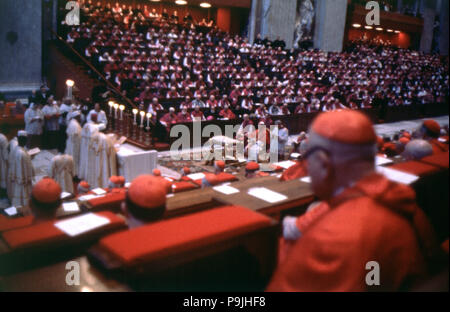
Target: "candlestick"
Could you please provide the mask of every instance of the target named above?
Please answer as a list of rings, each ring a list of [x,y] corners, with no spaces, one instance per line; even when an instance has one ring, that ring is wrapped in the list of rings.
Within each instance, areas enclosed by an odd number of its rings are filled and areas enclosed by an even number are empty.
[[[113,115],[112,114],[112,107],[114,106],[114,102],[113,101],[109,101],[108,103],[109,107],[109,116]]]
[[[152,113],[148,113],[146,114],[147,120],[147,130],[149,130],[150,126],[149,127],[149,122],[152,115],[150,114]]]
[[[143,124],[145,116],[145,112],[144,111],[140,111],[141,121],[140,127],[142,128],[143,126]]]
[[[114,104],[114,109],[115,111],[114,116],[115,114],[115,119],[119,118],[118,117],[118,113],[117,115],[118,112],[119,104],[115,103],[117,104]]]
[[[137,125],[137,122],[136,118],[138,111],[138,109],[133,109],[132,112],[134,116],[134,125]]]
[[[125,108],[125,106],[124,105],[120,105],[119,107],[120,111],[120,120],[123,120],[123,112]]]
[[[67,97],[70,99],[72,99],[72,92],[74,84],[75,84],[74,81],[69,79],[69,80],[66,81],[67,91]]]

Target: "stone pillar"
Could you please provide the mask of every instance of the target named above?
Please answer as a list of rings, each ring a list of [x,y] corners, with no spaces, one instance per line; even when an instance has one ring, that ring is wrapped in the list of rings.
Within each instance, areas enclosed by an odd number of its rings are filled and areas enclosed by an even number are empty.
[[[41,82],[42,74],[42,1],[18,0],[0,0],[0,7],[0,92],[15,92],[19,93],[32,90],[38,88]]]
[[[432,43],[433,39],[433,29],[435,17],[435,10],[429,8],[424,10],[423,16],[424,22],[421,38],[420,47],[420,51],[427,53],[431,52]]]
[[[314,47],[329,52],[341,52],[343,47],[343,43],[345,31],[347,12],[347,0],[335,0],[331,1],[327,0],[316,0],[316,16],[314,42]]]
[[[261,8],[258,13],[261,18],[260,32],[263,39],[266,35],[271,40],[275,40],[278,36],[285,41],[287,50],[292,47],[294,35],[296,14],[297,4],[297,0],[260,0],[262,3]],[[254,3],[259,2],[254,0],[252,4],[252,9]],[[256,35],[258,32],[255,33],[255,37]]]
[[[440,11],[440,40],[439,44],[440,54],[443,55],[449,55],[448,51],[449,49],[449,1],[442,1]]]

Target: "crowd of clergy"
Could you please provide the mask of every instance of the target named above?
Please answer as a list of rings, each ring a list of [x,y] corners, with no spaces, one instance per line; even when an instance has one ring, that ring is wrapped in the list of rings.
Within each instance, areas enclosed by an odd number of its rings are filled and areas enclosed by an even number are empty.
[[[349,43],[342,53],[326,53],[318,50],[284,49],[284,42],[278,39],[273,42],[258,35],[252,45],[243,37],[230,35],[214,26],[208,27],[198,25],[189,14],[182,18],[174,12],[170,17],[167,11],[160,12],[138,4],[129,7],[111,3],[103,4],[85,0],[81,7],[83,16],[81,25],[71,27],[65,26],[63,34],[68,42],[82,54],[130,99],[152,114],[164,110],[162,101],[174,100],[173,114],[165,116],[165,124],[189,121],[195,119],[232,119],[247,114],[270,123],[265,117],[272,115],[298,114],[346,108],[356,109],[410,105],[424,105],[432,103],[444,103],[448,96],[448,58],[389,46],[374,45],[360,41]]]

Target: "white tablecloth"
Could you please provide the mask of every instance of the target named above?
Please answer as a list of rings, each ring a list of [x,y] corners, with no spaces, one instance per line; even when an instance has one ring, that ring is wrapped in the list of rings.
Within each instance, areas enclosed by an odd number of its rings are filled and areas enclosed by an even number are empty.
[[[138,151],[126,145],[122,145],[117,153],[118,169],[119,175],[124,176],[127,182],[131,182],[134,178],[142,174],[152,174],[153,169],[157,167],[157,162],[158,152],[154,150],[146,151]]]

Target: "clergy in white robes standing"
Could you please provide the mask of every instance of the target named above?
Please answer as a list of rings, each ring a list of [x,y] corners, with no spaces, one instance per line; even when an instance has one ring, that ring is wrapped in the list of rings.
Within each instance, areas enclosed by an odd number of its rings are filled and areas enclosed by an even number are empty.
[[[284,126],[280,120],[275,121],[275,128],[274,126],[271,130],[271,138],[270,142],[271,142],[270,148],[271,154],[274,153],[278,153],[278,158],[281,160],[285,159],[284,158],[286,145],[288,141],[289,137],[289,133],[288,129]],[[278,150],[275,149],[275,145],[276,147]]]
[[[88,160],[90,142],[93,135],[98,132],[98,127],[91,123],[86,123],[83,127],[81,133],[80,155],[80,159],[78,171],[78,177],[81,179],[87,180],[87,175],[89,170],[88,165],[89,167],[89,158]]]
[[[27,134],[24,130],[18,132],[18,145],[15,150],[15,159],[13,189],[13,194],[11,199],[11,204],[16,207],[22,207],[27,206],[29,201],[32,190],[32,182],[34,175],[34,170],[33,166],[31,162],[31,158],[25,148],[27,141]]]
[[[14,185],[15,161],[15,157],[16,149],[18,146],[18,142],[16,137],[9,142],[8,147],[8,161],[7,168],[8,166],[7,179],[7,195],[11,202],[14,190]]]
[[[105,129],[106,129],[107,123],[107,119],[106,115],[104,111],[100,109],[100,104],[96,103],[94,107],[89,113],[87,117],[87,122],[95,123],[99,126],[99,130],[101,131]]]
[[[31,103],[29,108],[25,112],[24,116],[25,126],[25,131],[27,132],[28,136],[27,148],[31,149],[37,147],[41,148],[42,136],[44,124],[44,115],[41,110],[38,104]]]
[[[60,155],[57,155],[52,158],[50,165],[49,172],[49,176],[55,180],[61,187],[62,191],[74,194],[73,180],[74,174],[74,162],[72,156],[64,154]]]
[[[7,186],[8,168],[8,160],[9,156],[8,149],[8,141],[6,137],[2,134],[0,132],[0,197],[2,197]]]
[[[115,144],[116,142],[116,138],[115,134],[109,134],[107,135],[101,136],[102,144],[102,153],[101,157],[103,165],[101,175],[101,187],[107,187],[109,183],[109,177],[117,175],[117,165]]]
[[[81,135],[82,129],[80,125],[80,117],[81,113],[78,111],[72,113],[72,117],[69,121],[68,126],[66,131],[67,135],[67,141],[66,145],[65,154],[71,155],[73,159],[74,165],[74,176],[78,176],[79,173],[80,161]]]

